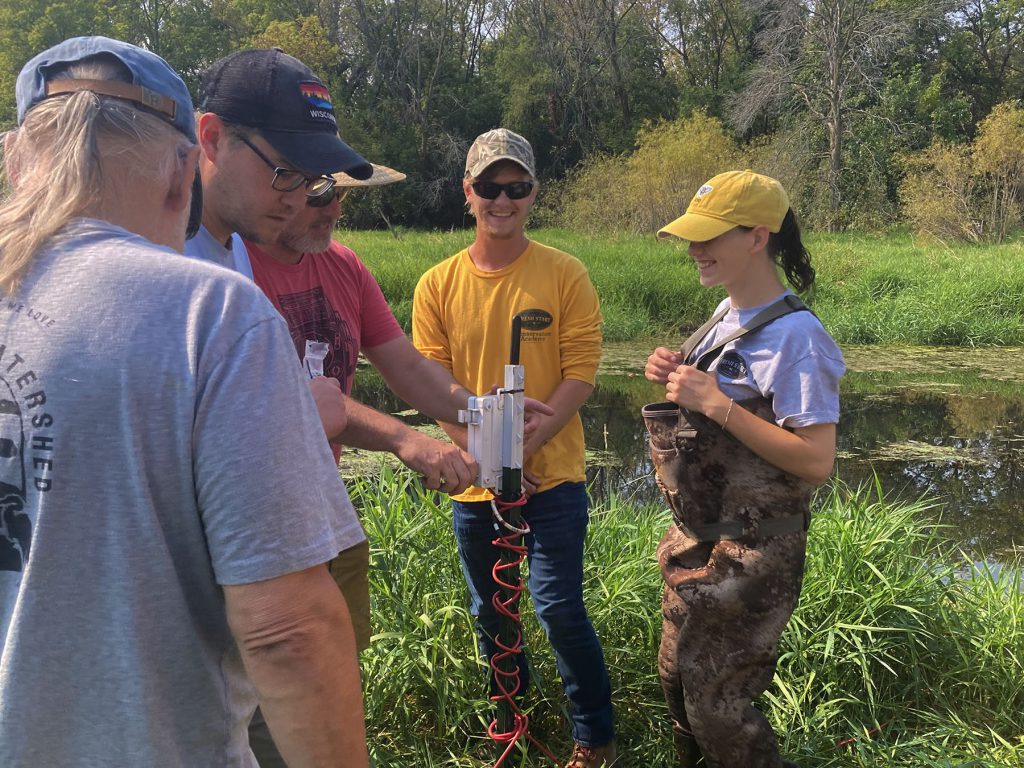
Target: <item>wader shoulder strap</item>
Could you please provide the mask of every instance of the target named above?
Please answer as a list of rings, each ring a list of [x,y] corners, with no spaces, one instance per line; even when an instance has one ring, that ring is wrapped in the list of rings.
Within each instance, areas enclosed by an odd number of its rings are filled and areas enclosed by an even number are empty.
[[[757,314],[746,324],[717,342],[714,346],[704,352],[696,362],[696,367],[700,370],[705,371],[721,352],[725,345],[768,324],[785,315],[799,311],[810,311],[799,298],[791,294],[787,294]],[[702,335],[685,354],[684,359],[688,358],[693,349],[710,330],[703,327],[696,332]],[[725,315],[724,311],[711,319],[716,323]],[[685,344],[689,344],[693,336]]]
[[[721,320],[729,310],[731,306],[727,306],[715,314],[684,341],[680,349],[681,355],[684,361],[688,361],[693,349],[697,347],[706,336]]]

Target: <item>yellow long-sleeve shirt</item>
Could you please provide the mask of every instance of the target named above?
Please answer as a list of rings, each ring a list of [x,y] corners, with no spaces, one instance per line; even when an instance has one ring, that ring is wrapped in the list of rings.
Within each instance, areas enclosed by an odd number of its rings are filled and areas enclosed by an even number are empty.
[[[525,372],[526,395],[545,401],[562,381],[569,379],[594,384],[601,353],[601,317],[598,298],[583,264],[573,256],[531,241],[524,253],[509,266],[491,273],[476,268],[466,249],[431,268],[421,278],[415,291],[413,315],[413,341],[422,353],[446,366],[457,380],[479,395],[503,383],[504,366],[509,362],[512,317],[520,313],[523,317],[520,360]],[[561,483],[585,480],[585,458],[582,423],[578,413],[526,463],[526,468],[540,478],[539,490],[544,491]],[[463,502],[490,499],[490,492],[474,487],[454,498]]]

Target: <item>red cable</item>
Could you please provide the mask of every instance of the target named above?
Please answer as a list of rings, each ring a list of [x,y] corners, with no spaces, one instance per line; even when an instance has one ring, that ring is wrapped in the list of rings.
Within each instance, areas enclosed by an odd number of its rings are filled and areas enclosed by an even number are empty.
[[[500,693],[490,696],[493,702],[507,701],[513,713],[513,727],[511,731],[499,732],[497,718],[488,725],[488,737],[507,746],[492,768],[499,768],[521,738],[525,737],[557,765],[561,764],[549,750],[529,733],[529,719],[520,710],[514,698],[520,686],[517,656],[522,653],[522,639],[521,616],[517,608],[518,601],[524,590],[521,575],[514,584],[505,581],[503,571],[520,567],[527,556],[527,547],[515,541],[529,532],[529,525],[523,521],[519,530],[511,531],[493,540],[492,544],[500,549],[511,551],[515,556],[509,563],[502,563],[500,557],[492,569],[492,575],[497,585],[510,591],[509,600],[502,601],[500,588],[492,595],[492,605],[498,614],[511,620],[516,628],[516,639],[510,644],[506,644],[500,634],[494,639],[499,649],[489,660],[494,682]],[[524,494],[517,501],[507,502],[495,498],[494,503],[499,513],[525,504],[527,499]],[[507,660],[512,671],[506,673],[499,663]],[[506,686],[509,678],[514,678],[514,686],[510,691]]]
[[[859,740],[859,737],[849,737],[837,742],[833,748],[837,750],[846,747],[853,748]],[[869,738],[881,732],[890,723],[886,722],[876,727],[870,729],[864,734]]]

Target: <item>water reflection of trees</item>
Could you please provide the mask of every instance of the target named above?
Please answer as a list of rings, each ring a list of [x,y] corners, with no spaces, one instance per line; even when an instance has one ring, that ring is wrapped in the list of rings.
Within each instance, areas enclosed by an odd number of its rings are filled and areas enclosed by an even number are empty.
[[[937,501],[936,516],[952,527],[951,536],[972,551],[996,555],[1024,542],[1020,529],[1024,518],[1024,392],[1020,398],[981,394],[966,396],[948,393],[909,390],[882,394],[845,394],[838,438],[838,475],[849,484],[873,483],[875,473],[892,499],[915,499],[925,495]],[[639,378],[604,377],[583,413],[588,445],[610,458],[606,465],[592,461],[589,472],[596,497],[613,490],[641,501],[659,502],[647,453],[646,435],[639,414],[640,406],[659,399],[660,389]],[[911,440],[944,449],[925,458],[914,458],[912,451],[900,452]],[[877,456],[884,447],[885,459]]]
[[[894,497],[913,498],[926,494],[937,499],[943,521],[957,529],[956,537],[972,550],[999,552],[1024,543],[1020,530],[1024,517],[1024,487],[1021,480],[1024,469],[1024,398],[989,395],[964,395],[927,392],[902,392],[887,396],[846,396],[839,434],[839,450],[844,454],[839,463],[839,474],[851,484],[868,480],[873,470]],[[882,447],[898,446],[910,439],[948,448],[947,458],[924,460],[873,459],[873,453]]]
[[[935,513],[953,528],[951,535],[972,552],[995,555],[1024,544],[1024,480],[1024,390],[1018,395],[972,391],[962,395],[954,388],[911,388],[844,393],[842,417],[838,432],[838,476],[851,485],[872,481],[875,473],[892,499],[915,499],[925,494],[939,503]],[[639,411],[644,404],[662,399],[663,390],[638,376],[600,376],[597,389],[582,411],[587,447],[592,451],[587,474],[597,499],[611,492],[642,502],[660,502],[648,456],[646,435]],[[371,405],[393,413],[407,407],[391,394],[377,375],[360,369],[355,396]],[[911,440],[940,449],[938,455],[914,456]],[[413,416],[413,423],[423,423],[423,417]]]

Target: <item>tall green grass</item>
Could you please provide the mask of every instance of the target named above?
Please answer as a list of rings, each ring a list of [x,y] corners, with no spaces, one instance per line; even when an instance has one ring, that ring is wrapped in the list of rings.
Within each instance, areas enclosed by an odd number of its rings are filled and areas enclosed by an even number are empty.
[[[853,491],[837,485],[819,495],[801,604],[784,637],[776,680],[761,704],[775,725],[786,753],[806,767],[824,766],[1016,766],[1024,763],[1024,606],[1019,563],[996,572],[973,564],[943,544],[942,530],[924,523],[923,504],[887,504],[876,488]],[[385,469],[380,479],[362,478],[350,483],[372,546],[371,588],[377,635],[363,658],[368,732],[377,766],[478,767],[493,763],[493,748],[483,735],[491,709],[484,697],[484,669],[476,657],[465,589],[456,556],[447,501],[420,488],[410,475]],[[669,726],[655,669],[660,630],[660,581],[652,552],[669,520],[663,511],[614,501],[593,511],[586,556],[586,600],[603,645],[612,680],[623,768],[672,767]],[[528,697],[533,734],[565,756],[571,747],[564,703],[553,660],[527,602],[525,628],[537,684]],[[546,762],[535,752],[517,755],[510,765],[541,766]]]
[[[852,234],[812,234],[806,239],[818,276],[817,288],[809,303],[838,341],[849,344],[1024,345],[1024,244],[944,246],[915,240],[907,234],[870,235]],[[596,237],[552,228],[530,233],[537,240],[573,253],[586,263],[602,301],[605,339],[615,341],[676,336],[679,327],[695,328],[724,295],[720,290],[703,290],[682,242],[624,234]],[[338,237],[356,250],[378,278],[400,321],[408,330],[413,290],[420,275],[429,267],[466,246],[473,239],[470,230],[444,233],[341,232]]]

